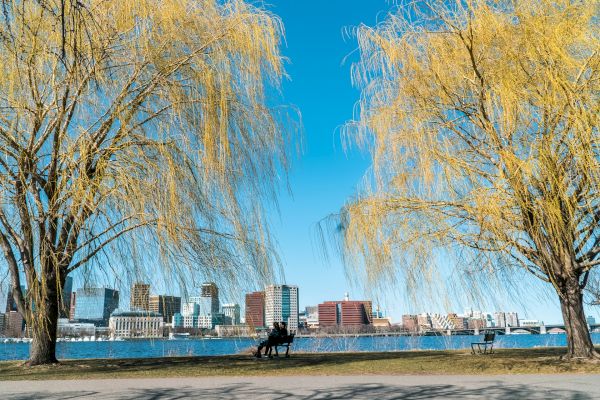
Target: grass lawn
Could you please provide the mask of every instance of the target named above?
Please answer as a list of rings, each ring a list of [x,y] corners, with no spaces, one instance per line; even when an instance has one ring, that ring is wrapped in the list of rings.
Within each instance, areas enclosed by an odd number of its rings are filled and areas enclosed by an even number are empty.
[[[256,359],[245,355],[132,359],[110,359],[64,360],[59,365],[33,368],[22,366],[23,362],[0,362],[0,380],[47,379],[90,379],[144,377],[150,378],[163,377],[181,377],[259,375],[327,375],[460,374],[595,373],[600,373],[600,364],[574,361],[570,362],[559,360],[560,355],[565,352],[565,348],[545,348],[541,349],[501,349],[490,355],[472,355],[466,351],[417,351],[376,353],[372,352],[356,353],[293,353],[290,358]]]

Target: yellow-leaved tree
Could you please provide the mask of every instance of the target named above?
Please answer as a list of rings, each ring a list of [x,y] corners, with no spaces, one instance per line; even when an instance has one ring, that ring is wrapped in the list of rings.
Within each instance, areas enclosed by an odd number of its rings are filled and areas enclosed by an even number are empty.
[[[373,161],[372,178],[356,199],[348,202],[341,214],[341,231],[346,255],[364,266],[373,279],[392,270],[403,272],[410,283],[436,275],[436,257],[445,252],[461,251],[461,262],[454,266],[463,271],[493,272],[521,268],[547,283],[558,294],[567,334],[568,357],[597,358],[584,316],[583,291],[593,268],[600,264],[600,55],[599,4],[597,0],[452,1],[417,1],[399,9],[374,28],[362,26],[358,31],[360,61],[354,66],[353,77],[362,90],[359,118],[347,126],[349,135],[371,150]]]
[[[156,270],[171,280],[186,271],[219,270],[234,280],[270,274],[273,256],[260,204],[274,195],[277,172],[286,167],[281,114],[270,99],[284,74],[280,52],[281,24],[277,17],[242,0],[37,0],[1,0],[0,10],[0,244],[10,276],[13,298],[33,337],[29,364],[56,363],[55,348],[58,316],[65,277],[77,269],[108,266],[112,258],[127,252],[134,246],[156,255]],[[132,266],[123,263],[122,271]]]

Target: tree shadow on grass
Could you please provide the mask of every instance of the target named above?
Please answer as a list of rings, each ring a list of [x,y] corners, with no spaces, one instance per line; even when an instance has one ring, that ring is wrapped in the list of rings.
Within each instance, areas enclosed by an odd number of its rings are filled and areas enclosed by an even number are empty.
[[[230,384],[215,388],[206,388],[176,387],[144,389],[129,389],[117,392],[102,393],[93,391],[37,392],[33,392],[9,395],[3,399],[10,400],[43,399],[55,400],[62,399],[92,399],[101,398],[105,400],[135,399],[156,400],[205,399],[225,399],[242,400],[258,398],[266,400],[295,399],[317,400],[348,399],[379,399],[384,400],[401,399],[412,400],[435,399],[540,399],[557,398],[571,400],[585,400],[594,398],[589,394],[578,391],[560,390],[522,384],[512,385],[501,382],[493,382],[487,381],[468,388],[457,385],[437,384],[427,385],[407,386],[385,385],[377,383],[354,385],[346,385],[338,387],[313,389],[307,388],[300,388],[285,390],[270,388],[248,383]],[[268,387],[268,380],[264,383]]]
[[[147,375],[158,376],[258,375],[284,375],[309,373],[341,374],[347,368],[352,373],[361,373],[360,368],[372,368],[364,373],[449,373],[502,373],[518,371],[525,372],[600,372],[600,367],[566,362],[559,359],[565,350],[560,348],[541,349],[502,349],[492,355],[474,356],[466,352],[440,351],[339,353],[302,353],[292,354],[291,358],[282,358],[270,360],[258,360],[246,355],[128,359],[64,360],[59,366],[53,367],[31,368],[19,367],[12,363],[0,363],[0,379],[33,379],[76,378],[80,373],[89,377],[119,377]]]

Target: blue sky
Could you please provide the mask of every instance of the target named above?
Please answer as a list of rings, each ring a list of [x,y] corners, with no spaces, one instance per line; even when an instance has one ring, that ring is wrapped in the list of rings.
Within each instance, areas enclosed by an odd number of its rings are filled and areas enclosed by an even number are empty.
[[[390,0],[269,0],[266,7],[281,17],[287,36],[282,53],[289,58],[286,68],[290,78],[283,83],[283,103],[295,105],[302,115],[303,129],[303,151],[292,157],[292,167],[289,178],[292,194],[282,189],[279,212],[272,215],[273,233],[283,261],[286,283],[299,285],[300,309],[328,300],[341,299],[347,291],[353,299],[370,298],[392,317],[393,321],[399,321],[402,314],[427,311],[436,312],[451,311],[431,305],[425,296],[420,304],[405,302],[402,285],[372,297],[361,287],[348,281],[342,264],[336,257],[324,260],[316,242],[316,225],[322,219],[338,211],[347,199],[354,194],[363,175],[369,166],[369,156],[354,149],[344,151],[340,138],[340,127],[351,118],[360,93],[350,82],[350,65],[358,58],[355,39],[343,33],[362,23],[372,25],[384,18],[391,5]],[[525,296],[516,301],[509,295],[504,299],[494,299],[496,306],[454,302],[453,311],[460,312],[470,306],[492,312],[501,308],[507,311],[517,311],[521,317],[538,318],[548,323],[561,322],[559,306],[551,289],[541,290],[542,285],[531,279],[521,282]],[[587,314],[599,316],[598,307],[588,307]],[[120,306],[127,306],[128,293],[124,291]],[[81,287],[80,277],[75,276],[74,289]],[[6,296],[0,292],[0,311]]]
[[[365,298],[363,288],[349,283],[339,260],[332,258],[328,262],[322,258],[315,240],[315,227],[319,220],[339,210],[347,198],[352,195],[369,165],[369,156],[356,150],[346,151],[342,148],[339,129],[344,122],[352,118],[354,106],[359,97],[359,91],[351,85],[350,68],[352,61],[357,59],[355,38],[344,36],[344,31],[361,23],[372,25],[383,19],[390,8],[390,2],[385,0],[271,0],[267,7],[282,18],[286,32],[286,43],[283,53],[291,60],[286,67],[290,78],[283,86],[284,101],[298,107],[302,115],[304,129],[302,154],[294,158],[290,178],[292,195],[282,194],[280,205],[280,215],[273,216],[274,233],[283,259],[286,283],[299,285],[300,306],[315,305],[325,300],[341,299],[347,290],[354,299]],[[526,297],[514,302],[510,295],[497,301],[507,310],[517,311],[521,317],[537,318],[549,323],[562,321],[559,307],[550,288],[541,291],[542,285],[532,279],[521,283]],[[399,321],[403,313],[428,311],[447,312],[426,303],[414,304],[403,301],[403,289],[400,285],[396,290],[383,291],[375,300],[395,321]],[[455,311],[460,312],[472,305],[455,303]],[[588,314],[598,316],[598,307],[588,307]],[[481,305],[487,311],[494,311],[494,306]]]

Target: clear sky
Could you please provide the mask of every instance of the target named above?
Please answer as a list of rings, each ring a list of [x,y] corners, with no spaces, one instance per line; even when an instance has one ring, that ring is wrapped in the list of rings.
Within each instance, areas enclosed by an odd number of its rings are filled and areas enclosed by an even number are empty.
[[[300,308],[327,300],[341,299],[347,290],[354,299],[365,298],[363,289],[349,283],[339,259],[323,260],[316,245],[315,227],[319,220],[339,210],[345,200],[355,192],[361,178],[369,165],[369,156],[356,150],[346,151],[342,148],[339,129],[344,122],[352,118],[354,106],[359,96],[359,91],[351,86],[350,69],[352,61],[357,59],[355,39],[343,33],[361,23],[372,25],[383,19],[390,8],[390,1],[383,0],[269,0],[267,7],[282,18],[286,32],[286,44],[283,52],[290,60],[286,68],[291,78],[284,84],[283,92],[285,101],[298,107],[302,115],[304,130],[302,154],[294,158],[290,179],[292,195],[283,194],[280,205],[280,215],[273,218],[275,235],[283,258],[286,283],[299,285]],[[544,299],[540,284],[533,280],[522,282],[525,298],[512,302],[510,298],[499,300],[506,311],[517,311],[521,317],[540,319],[547,323],[562,322],[558,301]],[[414,304],[404,301],[401,286],[396,290],[383,293],[375,299],[394,321],[399,321],[403,313],[428,311],[444,312],[448,310],[434,308],[426,303]],[[456,303],[454,311],[461,312],[468,307],[477,305]],[[588,307],[587,314],[598,316],[598,307]],[[484,311],[495,311],[493,306],[483,305]]]

